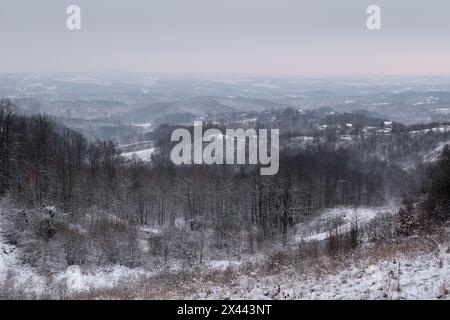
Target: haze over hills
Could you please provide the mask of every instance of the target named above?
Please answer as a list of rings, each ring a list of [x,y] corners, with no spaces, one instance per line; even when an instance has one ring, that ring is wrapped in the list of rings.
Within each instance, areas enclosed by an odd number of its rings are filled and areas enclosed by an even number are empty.
[[[410,124],[419,122],[442,121],[447,119],[447,110],[450,106],[450,78],[439,77],[421,78],[344,78],[322,79],[268,78],[217,76],[151,76],[136,74],[116,76],[44,75],[4,75],[0,75],[0,96],[12,98],[16,102],[20,111],[26,114],[44,113],[63,118],[100,119],[125,124],[156,121],[158,117],[174,114],[190,114],[197,116],[215,113],[224,113],[244,111],[259,111],[285,108],[304,109],[314,109],[327,107],[335,111],[365,110],[393,120]]]
[[[450,78],[441,77],[363,78],[324,78],[262,77],[211,75],[149,75],[137,74],[61,75],[0,75],[0,93],[16,102],[18,112],[26,115],[47,114],[60,123],[81,133],[90,141],[111,140],[121,146],[126,146],[123,152],[145,154],[145,161],[150,161],[149,152],[155,150],[154,142],[160,139],[159,125],[191,126],[196,119],[219,125],[251,127],[256,125],[279,129],[285,144],[298,146],[308,141],[327,141],[332,138],[343,143],[357,142],[361,135],[374,134],[407,133],[415,131],[407,125],[429,123],[431,128],[440,130],[440,125],[433,122],[444,123],[450,120]],[[435,140],[425,152],[434,147],[436,143],[446,141],[444,136]]]

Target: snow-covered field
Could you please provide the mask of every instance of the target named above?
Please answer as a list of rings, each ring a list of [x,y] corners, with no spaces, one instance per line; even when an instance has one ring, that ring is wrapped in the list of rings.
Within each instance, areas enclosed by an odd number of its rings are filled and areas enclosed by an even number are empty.
[[[393,214],[398,211],[398,206],[394,204],[391,205],[380,207],[360,207],[356,208],[350,207],[343,207],[328,209],[311,220],[301,223],[295,226],[296,233],[294,239],[296,243],[303,241],[308,242],[314,240],[321,241],[327,239],[329,236],[329,229],[337,230],[341,233],[348,232],[351,228],[352,224],[357,223],[360,228],[374,219],[377,215],[386,213]]]
[[[191,298],[200,299],[221,299],[225,298],[234,299],[450,299],[450,255],[448,245],[443,245],[436,251],[429,253],[420,252],[413,254],[400,253],[378,261],[372,261],[369,256],[367,261],[359,260],[353,265],[347,265],[339,270],[329,270],[319,265],[310,272],[303,273],[291,268],[287,268],[279,273],[266,275],[255,274],[239,275],[228,284],[211,286],[192,294]]]
[[[125,281],[132,281],[144,277],[153,276],[152,272],[139,268],[132,269],[119,265],[82,271],[80,267],[76,265],[69,266],[65,271],[57,272],[53,274],[41,274],[32,268],[20,263],[17,252],[17,248],[6,243],[2,237],[2,230],[0,226],[0,296],[11,291],[18,291],[22,293],[27,297],[38,297],[43,295],[50,294],[54,291],[62,290],[64,294],[69,295],[87,291],[93,289],[100,289],[113,288],[120,285]]]
[[[366,244],[345,256],[335,259],[328,257],[310,257],[300,260],[297,264],[281,263],[274,268],[267,268],[271,258],[269,253],[243,257],[239,260],[206,260],[203,264],[190,268],[130,268],[118,265],[99,267],[82,267],[75,265],[69,266],[66,270],[43,274],[19,261],[19,248],[7,243],[3,235],[0,239],[0,297],[15,298],[104,298],[159,299],[157,298],[188,299],[450,299],[450,244],[447,236],[445,241],[427,237],[422,238],[414,237],[383,247]],[[340,227],[344,229],[357,216],[361,223],[372,220],[379,212],[392,210],[391,206],[382,208],[339,208],[326,211],[311,222],[320,222],[339,217]],[[320,231],[308,237],[311,240],[323,240],[327,235]],[[297,226],[304,231],[309,229],[305,226]],[[152,229],[144,232],[160,232]],[[0,222],[0,235],[2,235],[2,226]]]

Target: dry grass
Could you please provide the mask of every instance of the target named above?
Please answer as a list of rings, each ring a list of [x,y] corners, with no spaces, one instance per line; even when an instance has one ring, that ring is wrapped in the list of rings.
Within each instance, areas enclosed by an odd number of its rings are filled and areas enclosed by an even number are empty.
[[[154,276],[142,276],[137,279],[131,279],[125,278],[112,288],[94,289],[79,293],[68,293],[67,288],[57,284],[52,286],[44,293],[39,296],[29,295],[25,297],[23,290],[10,284],[2,284],[2,288],[10,288],[0,292],[2,298],[18,299],[22,298],[33,299],[118,299],[122,300],[139,299],[179,299],[208,296],[214,288],[221,288],[226,292],[237,292],[242,289],[240,281],[243,278],[253,279],[256,283],[261,282],[268,277],[281,277],[288,283],[311,277],[322,279],[346,269],[355,267],[362,270],[369,265],[375,265],[381,261],[395,261],[401,257],[412,257],[417,254],[435,252],[437,257],[439,248],[444,243],[449,243],[449,233],[444,231],[427,235],[405,238],[401,238],[391,241],[369,244],[344,253],[332,256],[315,248],[309,247],[305,249],[294,248],[283,250],[277,250],[270,253],[262,263],[248,262],[237,268],[230,267],[225,270],[211,270],[198,266],[181,271],[173,272],[165,271]],[[442,291],[443,297],[449,293],[444,285]],[[279,296],[272,298],[283,298],[284,292],[279,292]],[[277,288],[273,288],[273,292],[278,293]],[[397,285],[397,291],[402,289]]]
[[[422,252],[437,252],[439,245],[449,240],[447,234],[434,234],[436,235],[407,238],[393,242],[379,244],[357,249],[347,254],[331,258],[326,255],[306,257],[297,260],[292,252],[278,250],[270,254],[263,265],[247,263],[238,268],[228,268],[223,271],[211,271],[200,269],[171,273],[167,272],[154,277],[144,278],[134,282],[120,285],[112,289],[97,289],[70,297],[76,299],[180,299],[208,294],[211,288],[229,288],[226,290],[232,292],[238,289],[240,276],[256,279],[262,279],[282,273],[287,282],[304,277],[311,276],[320,279],[332,274],[335,274],[344,269],[356,266],[360,268],[384,260],[390,260],[394,261],[401,256],[413,256]],[[443,287],[443,296],[447,289]],[[398,292],[402,289],[397,286]]]

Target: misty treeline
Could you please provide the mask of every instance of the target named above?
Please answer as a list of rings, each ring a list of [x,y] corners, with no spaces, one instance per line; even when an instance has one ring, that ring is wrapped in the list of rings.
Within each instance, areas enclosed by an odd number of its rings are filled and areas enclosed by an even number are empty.
[[[352,150],[320,146],[294,151],[288,148],[280,154],[280,172],[275,176],[260,176],[258,168],[234,165],[177,167],[166,161],[170,143],[161,141],[166,132],[160,137],[161,154],[151,166],[137,160],[124,160],[113,141],[88,142],[77,132],[58,125],[46,116],[23,117],[16,114],[14,105],[9,100],[0,100],[0,195],[22,209],[13,211],[14,232],[9,234],[10,243],[23,243],[26,261],[39,266],[45,251],[58,251],[48,244],[48,240],[59,236],[66,264],[81,263],[94,259],[96,263],[117,262],[133,265],[137,262],[139,226],[156,227],[167,231],[156,238],[149,238],[150,252],[166,259],[175,254],[202,260],[205,243],[205,230],[212,230],[211,246],[219,250],[252,253],[275,241],[286,243],[293,226],[325,208],[340,206],[371,206],[380,205],[393,198],[400,198],[415,183],[409,174],[386,161],[375,158],[370,159]],[[198,232],[199,236],[192,240],[185,231]]]

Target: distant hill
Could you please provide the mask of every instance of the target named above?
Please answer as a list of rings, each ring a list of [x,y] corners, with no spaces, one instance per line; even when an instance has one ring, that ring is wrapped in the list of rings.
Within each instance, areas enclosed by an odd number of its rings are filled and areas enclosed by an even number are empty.
[[[237,109],[221,103],[217,99],[208,97],[201,97],[197,98],[193,98],[181,101],[165,102],[153,103],[146,106],[135,109],[109,118],[110,120],[125,123],[138,123],[153,122],[162,117],[177,114],[190,114],[196,116],[200,116],[208,114],[223,113],[236,112]]]

